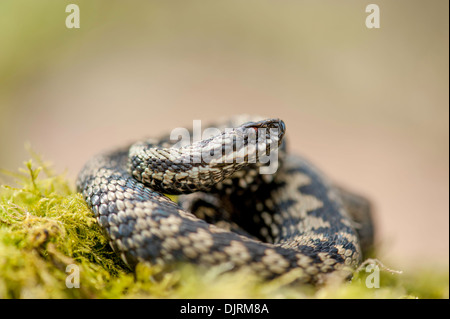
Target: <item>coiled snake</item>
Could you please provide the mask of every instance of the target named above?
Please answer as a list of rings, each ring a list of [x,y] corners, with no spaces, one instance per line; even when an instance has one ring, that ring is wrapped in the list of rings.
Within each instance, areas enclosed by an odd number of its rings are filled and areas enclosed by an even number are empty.
[[[247,266],[263,277],[275,277],[294,269],[300,269],[299,280],[306,282],[317,282],[322,276],[335,270],[359,265],[363,251],[371,246],[373,239],[373,229],[368,201],[332,184],[311,164],[303,158],[287,153],[284,136],[286,128],[283,121],[276,119],[263,120],[259,118],[239,116],[217,126],[221,133],[193,143],[178,145],[167,136],[156,140],[152,139],[96,156],[87,163],[79,174],[77,186],[99,223],[105,230],[114,249],[131,268],[140,260],[163,265],[183,261],[204,265],[228,264],[231,269]],[[261,174],[260,169],[270,164],[261,161],[264,150],[266,155],[276,154],[278,167],[273,174]],[[178,205],[163,194],[193,194],[180,196]],[[204,160],[205,155],[215,155],[208,161]]]

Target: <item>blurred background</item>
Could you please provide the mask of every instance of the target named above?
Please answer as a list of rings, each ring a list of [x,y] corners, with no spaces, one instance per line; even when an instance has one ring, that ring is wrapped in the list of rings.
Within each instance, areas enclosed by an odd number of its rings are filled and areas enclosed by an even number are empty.
[[[0,168],[15,170],[30,156],[23,146],[27,143],[73,181],[84,163],[97,152],[147,136],[158,135],[179,126],[189,127],[195,119],[206,122],[239,113],[247,113],[282,118],[286,123],[290,149],[310,159],[335,181],[370,198],[375,205],[380,251],[378,257],[389,265],[402,268],[423,263],[449,265],[449,2],[445,0],[421,1],[375,1],[380,9],[381,28],[369,29],[365,26],[367,1],[316,1],[235,0],[221,1],[111,1],[1,0],[0,5]],[[66,29],[66,5],[76,3],[80,9],[80,29]]]

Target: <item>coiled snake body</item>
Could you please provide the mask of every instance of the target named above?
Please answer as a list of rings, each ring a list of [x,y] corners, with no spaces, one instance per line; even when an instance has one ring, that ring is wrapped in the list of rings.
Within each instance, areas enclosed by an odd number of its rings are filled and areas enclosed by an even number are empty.
[[[168,136],[157,140],[152,139],[96,156],[89,161],[78,175],[77,187],[100,224],[105,230],[115,251],[132,267],[141,260],[164,265],[182,261],[203,265],[227,264],[233,269],[245,266],[265,277],[275,277],[294,269],[300,269],[299,280],[306,282],[317,282],[323,275],[346,266],[355,267],[361,261],[362,252],[372,245],[373,235],[369,203],[363,198],[333,185],[312,165],[303,158],[288,153],[284,142],[285,126],[282,120],[236,117],[218,128],[233,127],[207,139],[177,148]],[[269,165],[260,163],[262,150],[269,152],[277,151],[278,167],[274,174],[261,174],[259,168]],[[179,196],[179,205],[162,194],[192,194]],[[206,163],[199,154],[214,154],[216,159]],[[231,141],[232,147],[226,149],[224,141]],[[275,129],[278,134],[268,135],[269,129]],[[245,146],[247,153],[239,153]],[[236,143],[240,138],[244,143]]]

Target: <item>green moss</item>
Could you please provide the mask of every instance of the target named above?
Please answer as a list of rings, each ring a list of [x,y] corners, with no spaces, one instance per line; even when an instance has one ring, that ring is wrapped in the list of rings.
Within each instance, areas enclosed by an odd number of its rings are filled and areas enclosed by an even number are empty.
[[[230,273],[223,267],[215,267],[205,270],[192,265],[181,265],[167,269],[146,264],[139,265],[133,274],[110,248],[107,240],[80,195],[76,193],[64,175],[54,173],[49,166],[33,154],[34,159],[27,162],[17,173],[1,171],[14,180],[0,185],[0,298],[448,298],[448,269],[436,270],[431,266],[427,269],[417,270],[399,275],[384,271],[380,273],[380,288],[366,288],[367,274],[363,271],[356,274],[351,282],[343,281],[336,276],[328,278],[327,283],[319,288],[297,286],[294,282],[296,276],[294,272],[272,281],[264,282],[244,270]],[[67,267],[75,264],[79,272],[80,288],[67,288],[66,283],[71,273]]]

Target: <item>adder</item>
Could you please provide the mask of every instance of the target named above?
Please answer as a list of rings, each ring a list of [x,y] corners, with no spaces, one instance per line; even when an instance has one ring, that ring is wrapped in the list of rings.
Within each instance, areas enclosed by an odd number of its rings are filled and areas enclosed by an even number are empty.
[[[207,266],[226,264],[230,269],[249,268],[262,277],[272,278],[297,269],[299,281],[316,283],[325,275],[338,270],[355,268],[361,261],[362,255],[369,250],[373,243],[374,230],[369,201],[332,183],[309,161],[288,151],[285,142],[286,126],[283,120],[238,116],[216,126],[220,129],[219,133],[199,141],[180,145],[179,140],[172,141],[169,134],[157,139],[152,138],[94,156],[82,169],[77,180],[77,187],[108,237],[113,248],[132,269],[140,261],[163,265],[186,262]],[[272,154],[277,163],[276,171],[268,174],[261,173],[271,164],[261,159]],[[164,194],[180,195],[177,204]]]

